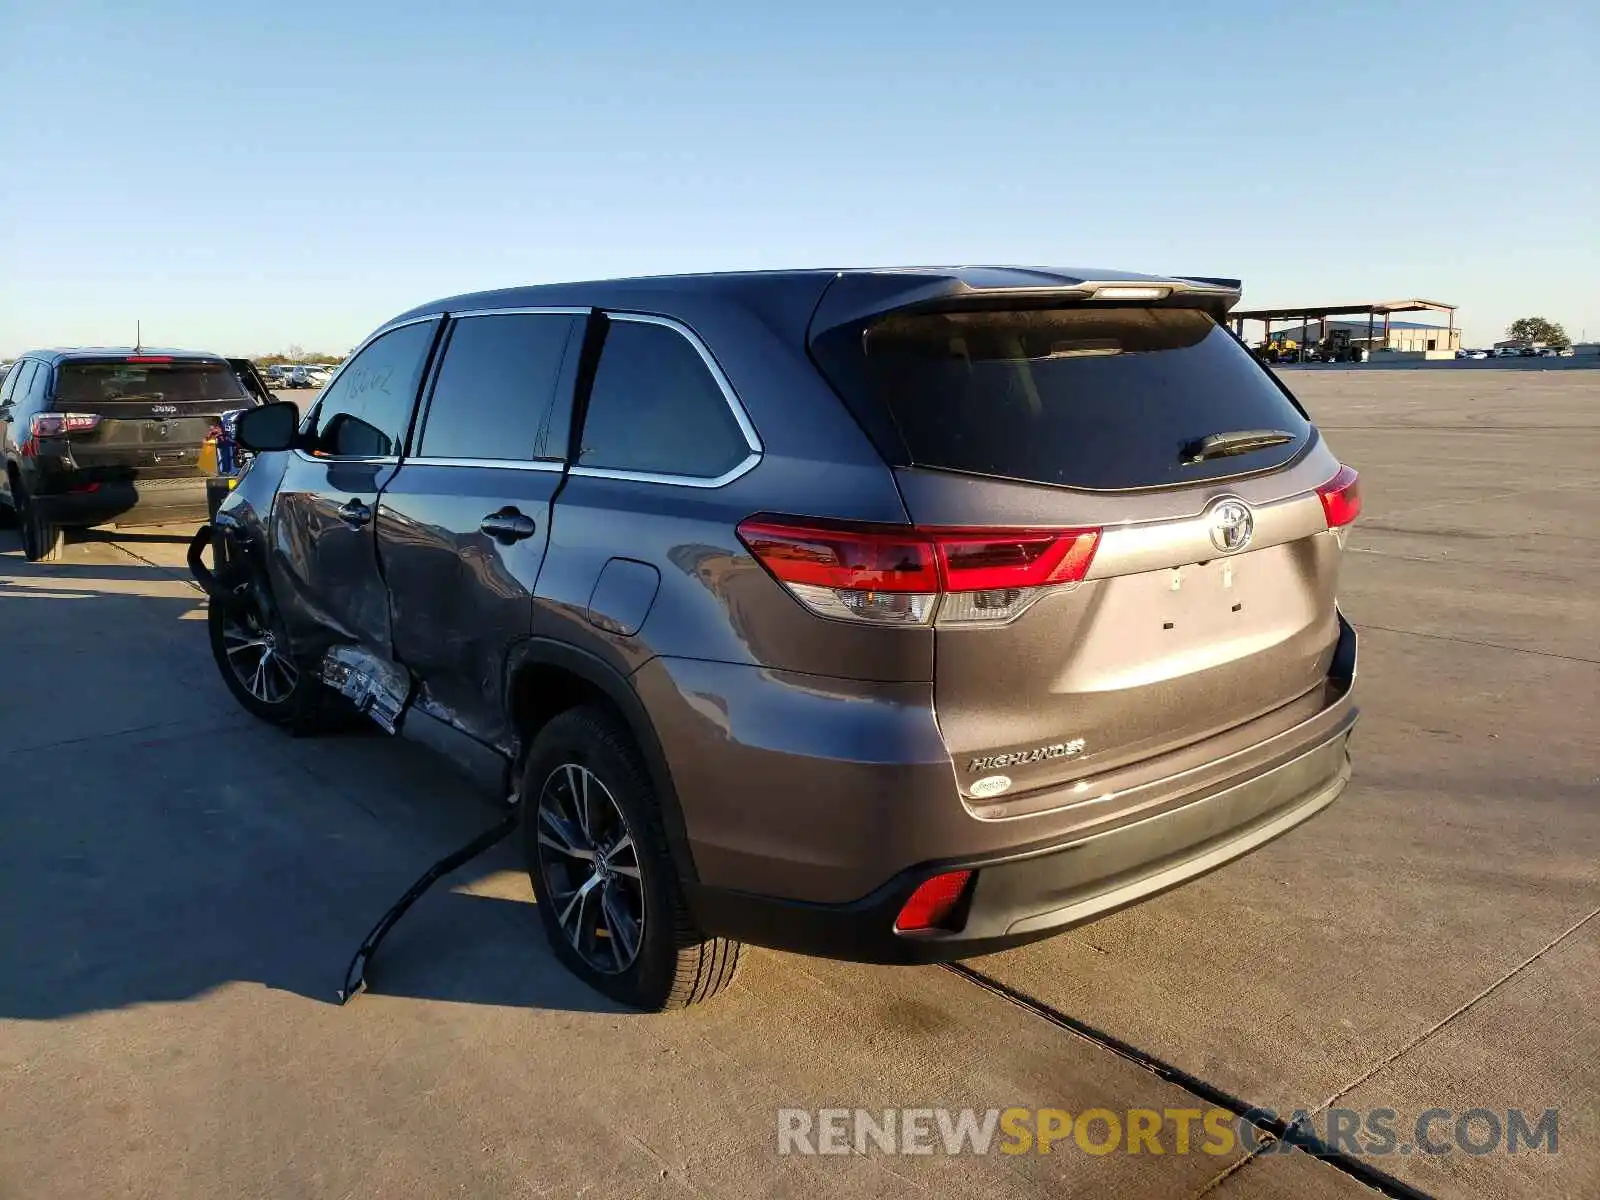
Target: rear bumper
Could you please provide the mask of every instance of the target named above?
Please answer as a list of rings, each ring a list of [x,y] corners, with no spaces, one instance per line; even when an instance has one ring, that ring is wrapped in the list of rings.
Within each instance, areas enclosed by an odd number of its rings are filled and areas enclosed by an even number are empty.
[[[1157,895],[1247,854],[1319,814],[1341,794],[1351,774],[1347,740],[1357,715],[1353,707],[1331,735],[1283,764],[1135,823],[1043,848],[925,863],[901,873],[864,898],[847,904],[816,904],[700,885],[690,888],[690,905],[705,930],[761,945],[828,957],[880,963],[923,963],[953,960],[996,951],[1054,934]],[[894,930],[895,918],[913,891],[930,877],[960,868],[974,871],[951,929],[901,934]]]
[[[60,490],[34,495],[33,502],[40,515],[53,524],[78,528],[102,525],[153,524],[206,521],[209,515],[206,477],[197,475],[192,477],[152,479],[95,483],[91,490]],[[52,481],[59,488],[72,487],[69,478]]]

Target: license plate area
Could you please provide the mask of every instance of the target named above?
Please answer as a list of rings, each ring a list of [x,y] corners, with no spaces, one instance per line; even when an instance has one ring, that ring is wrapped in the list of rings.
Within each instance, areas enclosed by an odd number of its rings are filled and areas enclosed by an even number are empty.
[[[1265,550],[1151,573],[1152,614],[1158,620],[1163,642],[1204,640],[1230,636],[1255,622],[1260,605],[1261,577],[1265,573],[1257,559],[1272,552]]]
[[[1103,692],[1159,684],[1170,689],[1176,681],[1290,642],[1319,621],[1315,592],[1303,577],[1288,544],[1174,568],[1166,568],[1103,580],[1104,591],[1089,629],[1073,650],[1059,688],[1061,692]]]
[[[105,419],[93,436],[84,440],[88,444],[104,446],[197,447],[205,439],[212,423],[209,418],[179,418],[175,419],[143,418],[127,419]]]

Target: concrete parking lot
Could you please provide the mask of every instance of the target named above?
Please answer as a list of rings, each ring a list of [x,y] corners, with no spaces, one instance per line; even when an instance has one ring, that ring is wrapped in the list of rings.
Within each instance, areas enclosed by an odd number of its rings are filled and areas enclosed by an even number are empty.
[[[663,1017],[621,1013],[564,974],[544,946],[515,854],[501,846],[419,903],[378,956],[370,993],[344,1009],[333,1000],[347,959],[371,923],[428,864],[494,820],[494,809],[421,751],[376,735],[295,739],[250,721],[223,690],[206,648],[203,603],[181,567],[186,529],[96,534],[54,566],[25,564],[14,533],[0,533],[0,765],[0,1197],[843,1196],[1365,1196],[1367,1183],[1306,1153],[1087,1153],[1067,1138],[1049,1154],[779,1156],[780,1108],[1206,1108],[1221,1101],[1279,1112],[1395,1109],[1402,1142],[1425,1110],[1558,1111],[1557,1151],[1389,1155],[1365,1160],[1398,1195],[1593,1197],[1600,1187],[1600,371],[1325,370],[1287,376],[1343,457],[1362,471],[1366,510],[1347,559],[1341,598],[1363,637],[1356,776],[1344,799],[1313,823],[1197,883],[1047,942],[970,963],[972,971],[874,968],[754,951],[732,993],[696,1011]]]

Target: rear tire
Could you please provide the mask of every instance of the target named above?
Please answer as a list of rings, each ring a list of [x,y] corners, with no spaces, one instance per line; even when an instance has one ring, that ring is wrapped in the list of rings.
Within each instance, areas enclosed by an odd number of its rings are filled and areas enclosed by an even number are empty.
[[[12,481],[12,495],[18,522],[21,527],[24,556],[30,562],[58,562],[64,555],[67,539],[65,529],[43,519],[37,511],[28,492],[14,475]]]
[[[558,714],[538,733],[529,752],[522,782],[522,841],[538,912],[554,953],[569,970],[609,998],[643,1011],[665,1011],[701,1003],[725,989],[735,977],[742,944],[703,933],[689,912],[662,827],[659,803],[631,734],[618,718],[601,706],[583,706]]]

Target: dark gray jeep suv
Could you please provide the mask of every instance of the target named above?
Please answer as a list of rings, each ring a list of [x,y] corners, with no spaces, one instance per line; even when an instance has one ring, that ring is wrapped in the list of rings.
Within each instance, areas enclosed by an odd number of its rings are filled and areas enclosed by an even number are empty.
[[[78,348],[30,351],[19,358],[0,384],[0,522],[19,524],[26,558],[54,562],[62,555],[68,531],[98,526],[196,521],[207,516],[207,473],[201,451],[226,413],[269,402],[273,398],[250,361],[196,351],[138,348]]]
[[[1248,852],[1326,808],[1346,785],[1356,645],[1334,599],[1341,548],[1359,506],[1356,474],[1337,460],[1294,398],[1224,327],[1238,282],[1092,271],[968,267],[704,275],[520,288],[444,299],[396,317],[351,356],[304,419],[284,404],[247,413],[238,437],[256,456],[208,531],[218,558],[211,645],[239,702],[271,721],[307,721],[337,692],[385,726],[440,748],[520,801],[527,863],[542,921],[562,961],[610,996],[647,1009],[688,1004],[718,992],[732,977],[741,941],[865,961],[912,963],[960,958],[1045,936],[1160,892]]]

